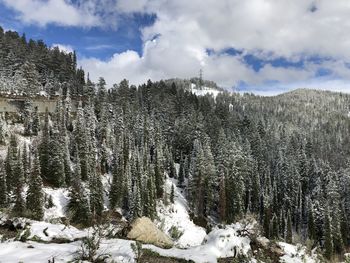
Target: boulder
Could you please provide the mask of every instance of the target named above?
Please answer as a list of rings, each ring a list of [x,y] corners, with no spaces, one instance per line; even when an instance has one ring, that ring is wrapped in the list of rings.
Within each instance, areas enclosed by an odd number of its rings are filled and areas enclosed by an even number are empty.
[[[173,242],[167,235],[157,228],[157,227],[149,218],[145,217],[143,217],[136,219],[131,225],[131,229],[128,234],[127,237],[130,239],[139,241],[143,243],[152,244],[156,246],[165,248],[169,248],[173,246]]]

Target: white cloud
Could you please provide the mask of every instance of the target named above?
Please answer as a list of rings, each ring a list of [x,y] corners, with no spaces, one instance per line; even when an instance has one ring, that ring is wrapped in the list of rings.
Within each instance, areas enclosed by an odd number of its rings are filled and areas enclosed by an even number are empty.
[[[125,13],[140,12],[153,13],[157,15],[157,21],[152,25],[142,29],[143,49],[142,56],[133,51],[116,54],[108,61],[103,61],[93,58],[83,58],[80,62],[95,80],[99,76],[105,76],[109,84],[118,82],[123,78],[127,78],[137,84],[150,78],[156,80],[161,78],[180,77],[189,77],[197,75],[200,68],[204,69],[205,78],[214,80],[223,87],[231,87],[239,82],[243,81],[251,85],[263,85],[269,81],[280,81],[282,86],[294,83],[301,84],[317,78],[317,72],[321,69],[328,69],[332,72],[331,77],[350,80],[350,73],[344,62],[350,60],[350,35],[345,33],[350,31],[350,23],[348,17],[350,10],[350,2],[346,0],[331,1],[327,0],[302,0],[286,1],[264,0],[190,0],[178,0],[174,1],[160,0],[119,0],[114,6],[112,1],[107,1],[110,9]],[[228,48],[243,50],[243,54],[253,54],[263,59],[269,59],[279,57],[284,57],[290,61],[297,61],[302,58],[315,56],[331,58],[333,59],[317,63],[310,61],[305,63],[304,68],[290,68],[274,67],[267,63],[258,73],[242,60],[241,56],[228,56],[219,52]],[[215,50],[214,54],[207,54],[206,49]],[[317,8],[315,12],[310,12],[313,6]],[[347,88],[344,83],[342,89]]]
[[[290,83],[286,83],[270,85],[254,86],[250,86],[248,90],[246,89],[238,89],[237,91],[242,93],[247,92],[256,94],[264,96],[272,96],[283,93],[289,91],[301,88],[309,89],[322,90],[327,90],[331,91],[336,92],[350,93],[350,80],[328,79],[320,78],[318,79],[314,79],[310,81],[306,81]]]
[[[62,51],[66,53],[73,53],[74,51],[73,47],[69,45],[59,44],[52,44],[52,48],[57,47]]]
[[[62,0],[49,0],[45,1],[41,0],[1,0],[4,4],[13,9],[19,12],[19,19],[25,23],[36,24],[43,26],[52,23],[65,26],[83,26],[88,27],[101,25],[100,18],[94,14],[93,10],[87,5],[74,6],[70,1]]]
[[[114,47],[113,45],[107,44],[96,44],[98,45],[93,45],[85,47],[86,50],[100,50],[113,49]]]

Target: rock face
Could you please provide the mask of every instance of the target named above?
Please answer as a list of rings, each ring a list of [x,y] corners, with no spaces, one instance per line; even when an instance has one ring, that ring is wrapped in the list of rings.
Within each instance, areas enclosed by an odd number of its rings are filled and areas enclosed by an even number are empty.
[[[147,217],[143,217],[135,220],[131,225],[131,229],[127,236],[130,239],[136,240],[141,242],[143,243],[152,244],[159,247],[168,248],[173,246],[173,242],[168,236],[158,229],[154,223],[148,218]]]

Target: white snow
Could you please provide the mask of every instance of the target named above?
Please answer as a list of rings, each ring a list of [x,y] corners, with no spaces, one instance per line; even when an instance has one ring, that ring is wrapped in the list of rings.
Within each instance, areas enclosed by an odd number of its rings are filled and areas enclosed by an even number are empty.
[[[30,233],[29,239],[38,238],[43,241],[50,241],[54,239],[64,239],[72,241],[76,239],[84,237],[88,235],[89,234],[85,231],[79,230],[76,228],[72,226],[67,226],[63,224],[53,224],[45,222],[40,221],[32,221],[30,227],[29,225]]]
[[[197,88],[196,84],[191,83],[191,92],[197,96],[204,96],[208,94],[213,96],[215,98],[222,91],[219,91],[219,90],[207,87],[202,87],[202,89]]]
[[[106,211],[109,207],[110,206],[109,201],[109,193],[113,177],[111,173],[102,175],[101,179],[102,181],[104,192],[104,208]]]
[[[150,245],[143,245],[143,247],[156,252],[163,256],[181,258],[199,263],[205,262],[212,263],[217,262],[217,258],[233,257],[239,255],[250,255],[250,239],[239,234],[244,226],[240,223],[228,225],[221,229],[216,227],[207,235],[205,229],[194,224],[189,215],[189,209],[183,189],[177,187],[177,180],[167,177],[165,183],[165,190],[169,195],[173,185],[175,191],[174,204],[165,205],[162,201],[158,203],[158,214],[159,218],[156,222],[159,228],[169,235],[172,227],[176,227],[182,234],[175,242],[176,247],[169,249],[164,249]],[[66,262],[74,259],[81,245],[81,240],[76,240],[93,234],[93,228],[80,230],[72,226],[30,220],[20,218],[15,221],[20,222],[30,230],[29,239],[51,242],[58,239],[63,239],[71,241],[71,243],[60,244],[48,243],[40,243],[32,241],[20,242],[8,240],[0,244],[0,263],[25,262],[47,262],[54,258],[56,262]],[[102,239],[101,245],[98,254],[111,255],[107,262],[134,262],[135,255],[131,248],[133,241],[118,239]],[[65,216],[65,212],[68,200],[68,189],[56,189],[45,187],[44,192],[52,197],[54,207],[45,210],[45,221]],[[278,242],[285,254],[281,257],[280,262],[291,263],[314,263],[318,262],[315,255],[308,255],[305,248],[300,245],[294,245]],[[103,184],[107,190],[111,180],[110,175],[103,175]],[[0,222],[8,218],[5,214],[0,214]],[[253,258],[250,262],[256,262]],[[104,196],[108,201],[107,194]],[[26,233],[25,229],[22,234]]]
[[[21,242],[10,242],[8,243],[0,243],[0,263],[13,263],[22,262],[41,263],[45,263],[54,258],[56,262],[66,262],[74,259],[74,254],[80,246],[80,242],[76,242],[67,244],[45,244],[33,242],[29,242],[25,243]]]
[[[16,263],[20,262],[41,263],[46,263],[50,260],[54,259],[56,263],[67,262],[71,261],[77,257],[77,252],[81,245],[80,241],[63,244],[46,244],[34,242],[16,242],[0,243],[0,263]],[[117,239],[113,239],[107,240],[103,239],[100,248],[96,254],[107,254],[111,257],[105,262],[132,263],[136,261],[134,259],[135,255],[131,248],[132,241]]]
[[[285,253],[285,255],[280,258],[280,262],[287,263],[312,263],[319,262],[316,257],[315,255],[308,255],[305,250],[305,249],[306,248],[299,244],[300,245],[294,245],[282,242],[277,243],[279,244]]]
[[[65,217],[66,208],[69,200],[69,192],[67,189],[63,188],[54,189],[52,188],[46,187],[43,189],[48,198],[51,195],[54,206],[51,208],[45,209],[45,213],[44,218],[46,220],[54,219],[55,218]]]
[[[250,241],[248,237],[243,237],[239,235],[237,231],[241,228],[240,224],[234,224],[225,227],[224,229],[220,229],[216,228],[207,235],[202,245],[191,247],[186,249],[172,248],[167,250],[150,245],[144,245],[144,247],[152,250],[164,256],[174,257],[181,258],[188,260],[192,260],[198,263],[216,263],[218,258],[233,257],[237,255],[247,255],[250,250]]]
[[[91,228],[80,230],[72,226],[66,226],[62,224],[54,224],[19,218],[15,221],[23,225],[27,224],[26,229],[22,230],[22,235],[29,230],[31,232],[27,239],[34,239],[31,241],[21,242],[10,240],[0,243],[0,263],[24,262],[37,263],[46,263],[54,258],[56,262],[67,262],[72,260],[77,257],[77,252],[81,246],[81,241],[76,239],[94,235],[93,229]],[[107,239],[103,238],[101,241],[100,247],[97,254],[109,255],[111,257],[105,262],[119,262],[130,263],[134,262],[135,255],[130,245],[135,241],[116,239]],[[65,239],[72,242],[61,244],[53,243],[55,239],[60,239]],[[1,220],[7,220],[5,215]],[[40,242],[32,241],[34,240],[40,240]],[[43,243],[43,241],[48,242],[52,243]]]
[[[40,96],[48,97],[49,96],[47,92],[43,90],[42,90],[38,93],[39,95]]]
[[[158,206],[158,211],[159,221],[156,222],[158,227],[170,236],[169,232],[172,227],[176,227],[179,231],[183,233],[179,239],[174,241],[177,247],[183,248],[200,245],[203,241],[206,234],[205,229],[194,224],[192,220],[190,219],[188,211],[188,206],[182,189],[177,187],[177,180],[173,179],[167,178],[165,183],[165,187],[166,191],[170,194],[171,186],[174,185],[174,204],[166,206],[161,202]]]
[[[99,251],[101,253],[106,253],[110,254],[112,259],[116,261],[112,262],[129,263],[135,262],[134,257],[135,259],[135,254],[131,248],[131,244],[135,242],[133,241],[126,240],[120,239],[110,239],[108,240],[103,240]]]

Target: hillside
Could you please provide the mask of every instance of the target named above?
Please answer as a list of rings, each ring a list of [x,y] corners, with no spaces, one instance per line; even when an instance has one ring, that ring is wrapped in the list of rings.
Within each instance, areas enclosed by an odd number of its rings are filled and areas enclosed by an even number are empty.
[[[82,95],[84,85],[85,85],[85,74],[83,70],[77,68],[77,60],[75,52],[66,54],[57,47],[51,48],[46,45],[42,40],[36,41],[31,39],[27,40],[25,35],[20,36],[16,31],[5,31],[0,26],[0,92],[24,92],[28,96],[44,91],[48,94],[55,94],[60,88],[66,92],[68,88],[72,95]]]
[[[236,95],[238,107],[245,109],[240,113],[248,116],[256,121],[263,120],[270,129],[277,130],[283,128],[285,133],[303,137],[309,141],[313,148],[312,150],[315,155],[329,162],[336,169],[346,166],[348,160],[350,145],[349,137],[350,121],[349,117],[350,107],[350,95],[346,94],[327,91],[303,89],[299,89],[276,96],[270,97],[263,97],[246,94],[242,96]]]
[[[289,96],[300,96],[320,111],[319,100],[325,97],[331,102],[344,95],[317,92],[317,101],[311,90],[307,99],[298,91],[272,98],[223,93],[218,93],[215,98],[210,94],[199,96],[172,85],[167,86],[164,82],[148,83],[135,90],[124,80],[114,89],[107,91],[101,81],[93,101],[78,108],[77,115],[74,119],[62,104],[58,104],[56,111],[41,118],[41,126],[35,128],[33,115],[14,127],[3,118],[2,123],[2,136],[8,149],[2,174],[3,204],[3,216],[27,217],[52,223],[29,221],[29,228],[25,231],[19,229],[12,238],[5,231],[3,235],[7,248],[3,254],[11,263],[13,250],[26,246],[16,242],[26,231],[24,242],[41,249],[34,253],[42,253],[63,261],[70,259],[73,251],[79,251],[79,239],[84,240],[90,231],[89,226],[102,224],[116,231],[126,223],[141,216],[148,216],[167,234],[172,238],[177,248],[164,250],[149,246],[143,246],[167,257],[178,257],[202,262],[202,258],[215,263],[217,258],[237,256],[249,258],[262,257],[291,257],[292,262],[299,262],[302,250],[280,243],[276,248],[278,252],[269,252],[263,247],[257,255],[254,251],[255,238],[263,235],[273,240],[292,242],[306,242],[306,237],[321,238],[323,234],[318,229],[326,224],[328,202],[338,202],[340,209],[348,197],[345,189],[347,173],[337,172],[337,176],[322,185],[316,180],[324,180],[335,172],[321,160],[317,159],[305,140],[295,141],[295,133],[302,138],[307,138],[307,113],[301,113],[304,122],[297,123],[275,112],[276,106],[291,112],[299,107],[298,98],[293,98],[294,104],[290,103]],[[125,257],[129,260],[138,256],[131,250],[131,241],[110,240],[126,236],[117,233],[112,235],[104,233],[100,248],[115,259]],[[241,224],[246,225],[242,217],[263,220],[261,233],[255,226],[249,236],[242,235]],[[38,245],[43,241],[52,243],[52,239],[65,239],[68,244],[59,246],[62,253],[55,253],[55,240],[50,246]],[[12,172],[15,168],[24,171],[19,183],[12,184]],[[102,245],[121,246],[128,256],[116,254]],[[40,201],[39,206],[32,207],[28,200],[30,191]],[[338,113],[337,104],[321,102]],[[340,222],[347,216],[347,210],[339,210]],[[310,215],[315,225],[315,233],[310,232]],[[292,126],[293,132],[279,133],[282,124],[287,132]],[[220,222],[227,222],[226,230],[220,230]],[[323,133],[316,124],[314,133]],[[317,261],[314,255],[309,255],[311,262]],[[114,213],[124,216],[121,222]],[[341,196],[332,196],[330,190],[334,191]],[[73,225],[68,229],[61,223]],[[281,211],[287,211],[286,218]],[[254,107],[258,104],[265,109]],[[315,242],[314,249],[320,248]]]
[[[68,63],[39,65],[26,49],[33,45],[12,32],[1,34],[2,43],[9,49],[11,43],[23,42],[10,64],[1,56],[0,62],[9,72],[0,71],[2,92],[14,100],[20,96],[22,106],[15,118],[4,106],[0,121],[1,160],[0,165],[0,233],[2,241],[0,255],[7,262],[64,262],[75,259],[91,262],[177,262],[181,259],[199,262],[321,262],[345,260],[345,254],[350,244],[350,219],[349,115],[350,95],[312,90],[298,90],[273,97],[263,97],[247,94],[228,93],[222,90],[213,82],[195,78],[188,80],[178,79],[143,83],[137,87],[124,80],[108,89],[102,76],[96,84],[83,77],[83,71],[76,69],[74,54],[67,54],[46,48],[41,52],[38,47],[33,50],[49,57],[57,54]],[[57,105],[44,112],[35,107],[35,98],[44,93],[43,100],[55,99]],[[40,81],[52,70],[56,89]],[[18,57],[22,67],[10,67]],[[60,68],[69,64],[71,69]]]

